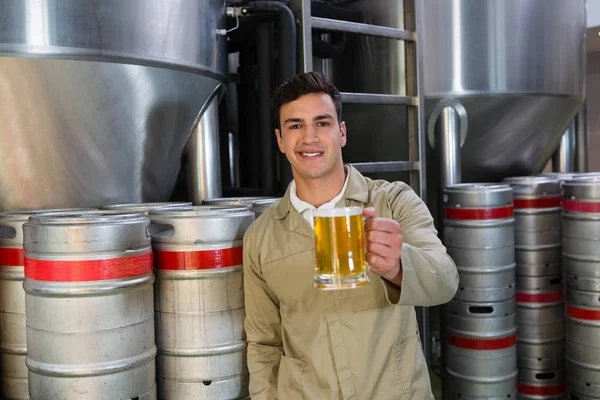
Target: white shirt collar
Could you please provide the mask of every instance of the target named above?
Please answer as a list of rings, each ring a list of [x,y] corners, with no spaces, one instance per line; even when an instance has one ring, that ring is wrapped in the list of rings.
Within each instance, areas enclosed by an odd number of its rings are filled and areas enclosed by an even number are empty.
[[[297,195],[295,180],[290,184],[290,201],[293,207],[308,221],[311,226],[313,226],[313,215],[312,211],[316,209],[313,205],[300,199]],[[335,206],[342,198],[346,190],[349,178],[349,172],[346,166],[344,168],[346,175],[345,181],[340,193],[328,202],[317,208],[320,209],[330,209],[335,208]]]

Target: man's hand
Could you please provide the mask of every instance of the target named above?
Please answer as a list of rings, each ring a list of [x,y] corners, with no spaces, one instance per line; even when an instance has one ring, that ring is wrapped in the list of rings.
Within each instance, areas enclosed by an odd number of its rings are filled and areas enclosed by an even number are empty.
[[[367,250],[366,259],[370,266],[373,273],[399,286],[402,280],[402,273],[401,256],[403,240],[401,234],[400,224],[393,219],[381,218],[376,218],[376,212],[374,208],[365,208],[362,214],[368,218],[365,227],[365,233],[367,241]]]

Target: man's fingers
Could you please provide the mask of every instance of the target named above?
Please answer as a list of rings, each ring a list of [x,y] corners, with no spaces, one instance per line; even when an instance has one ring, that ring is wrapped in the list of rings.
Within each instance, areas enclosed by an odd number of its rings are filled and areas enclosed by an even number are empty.
[[[363,216],[370,217],[376,217],[376,212],[375,208],[371,207],[368,207],[363,209]]]
[[[378,243],[369,243],[368,250],[367,254],[372,254],[378,257],[382,257],[387,260],[391,260],[397,257],[398,250],[386,245]]]
[[[381,218],[372,218],[367,221],[365,228],[368,231],[379,231],[391,233],[400,233],[400,224],[396,221],[391,219]]]
[[[394,234],[386,232],[376,231],[368,231],[366,235],[367,235],[367,244],[376,243],[394,248],[400,248],[402,245],[402,238],[400,234],[394,233]]]

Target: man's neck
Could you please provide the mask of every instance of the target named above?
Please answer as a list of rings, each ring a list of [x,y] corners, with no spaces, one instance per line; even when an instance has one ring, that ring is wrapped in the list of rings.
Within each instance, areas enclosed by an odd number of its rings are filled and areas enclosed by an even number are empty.
[[[338,195],[344,186],[346,176],[345,167],[342,165],[334,171],[336,172],[325,178],[315,179],[295,179],[296,191],[298,198],[312,205],[317,208],[330,201]]]

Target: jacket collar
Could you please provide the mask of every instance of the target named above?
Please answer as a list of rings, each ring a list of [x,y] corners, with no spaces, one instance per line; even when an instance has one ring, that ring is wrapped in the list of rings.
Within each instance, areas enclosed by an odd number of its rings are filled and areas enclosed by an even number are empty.
[[[369,200],[369,193],[367,181],[363,175],[351,165],[348,165],[348,183],[345,194],[343,196],[341,202],[347,205],[347,200],[355,201],[363,204],[367,204]],[[286,192],[277,206],[275,210],[275,219],[284,219],[293,208],[290,201],[290,186],[288,185]]]

